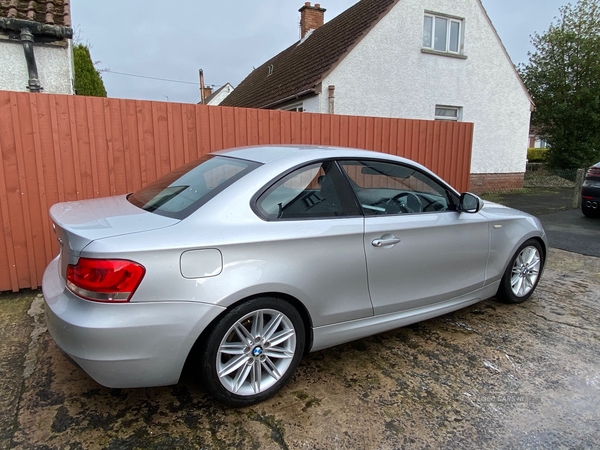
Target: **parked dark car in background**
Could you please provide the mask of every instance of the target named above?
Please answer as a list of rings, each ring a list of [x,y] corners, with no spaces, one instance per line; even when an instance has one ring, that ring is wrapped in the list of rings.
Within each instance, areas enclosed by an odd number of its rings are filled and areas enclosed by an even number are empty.
[[[582,201],[581,206],[583,214],[588,217],[600,217],[600,211],[599,207],[600,201],[600,161],[588,169],[582,188]]]

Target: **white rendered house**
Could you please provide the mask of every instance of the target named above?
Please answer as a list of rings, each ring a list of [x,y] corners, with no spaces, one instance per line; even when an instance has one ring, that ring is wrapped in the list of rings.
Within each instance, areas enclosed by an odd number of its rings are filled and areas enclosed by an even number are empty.
[[[234,89],[230,83],[226,83],[226,84],[222,86],[210,94],[205,100],[205,104],[211,106],[218,106]]]
[[[478,191],[488,190],[488,186],[508,188],[522,185],[526,162],[532,101],[489,18],[480,0],[360,0],[353,6],[324,25],[324,10],[319,4],[312,6],[308,2],[300,9],[302,39],[254,70],[220,105],[356,115],[435,120],[453,120],[474,122],[474,130],[471,170],[471,189]]]

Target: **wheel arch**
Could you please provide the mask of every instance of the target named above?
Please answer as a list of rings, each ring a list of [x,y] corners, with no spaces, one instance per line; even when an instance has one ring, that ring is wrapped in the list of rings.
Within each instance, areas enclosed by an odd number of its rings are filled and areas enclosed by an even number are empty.
[[[543,236],[536,234],[526,236],[522,239],[510,250],[509,257],[506,259],[501,272],[500,278],[502,277],[510,264],[510,262],[516,253],[523,244],[528,241],[533,240],[540,244],[542,251],[542,270],[544,269],[547,257],[548,251],[547,241],[545,240]]]
[[[196,340],[189,353],[186,362],[186,366],[191,362],[190,360],[202,347],[207,337],[215,326],[229,311],[238,306],[253,299],[267,297],[279,299],[292,305],[298,312],[302,319],[305,330],[305,347],[303,352],[303,356],[309,353],[313,343],[313,335],[312,318],[303,303],[291,295],[279,292],[265,292],[254,294],[239,300],[231,304],[224,310],[204,329]]]
[[[522,246],[527,242],[531,240],[535,241],[540,244],[540,245],[542,252],[542,272],[544,268],[546,263],[548,250],[547,247],[546,241],[540,236],[534,235],[535,236],[530,236],[526,239],[525,239],[516,247],[515,252]],[[540,275],[541,277],[541,272]]]
[[[528,237],[519,243],[507,263],[498,287],[495,297],[502,302],[512,304],[521,303],[525,301],[530,297],[537,286],[542,275],[545,267],[547,252],[547,245],[544,236],[533,236],[528,236]],[[528,246],[538,245],[540,253],[540,262],[541,266],[536,279],[533,285],[529,291],[522,294],[521,296],[511,291],[510,280],[510,273],[511,267],[515,262],[519,254]]]

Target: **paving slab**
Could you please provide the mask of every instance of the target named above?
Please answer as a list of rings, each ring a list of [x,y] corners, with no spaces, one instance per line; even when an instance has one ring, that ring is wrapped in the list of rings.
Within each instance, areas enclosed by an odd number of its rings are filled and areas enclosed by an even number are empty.
[[[389,449],[408,448],[457,449],[600,448],[600,364],[600,259],[551,249],[547,270],[535,295],[523,305],[506,305],[489,300],[438,318],[305,356],[292,381],[274,398],[253,407],[234,409],[215,403],[196,382],[191,372],[176,386],[148,389],[109,389],[101,387],[65,359],[47,333],[33,334],[31,340],[39,345],[33,373],[23,379],[18,411],[10,432],[10,448],[21,449],[230,449]],[[37,328],[31,324],[42,312],[33,312],[33,319],[24,313],[28,300],[15,300],[29,332]]]

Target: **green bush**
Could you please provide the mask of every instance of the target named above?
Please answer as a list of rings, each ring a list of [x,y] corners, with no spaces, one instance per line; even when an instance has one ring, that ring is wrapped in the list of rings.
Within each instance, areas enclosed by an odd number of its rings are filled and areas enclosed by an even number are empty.
[[[83,44],[76,44],[73,49],[73,53],[75,74],[75,90],[77,95],[107,97],[107,93],[99,71],[95,69],[94,64],[91,59],[89,47]]]
[[[527,152],[527,158],[528,162],[545,162],[547,158],[548,150],[547,148],[529,148]]]

